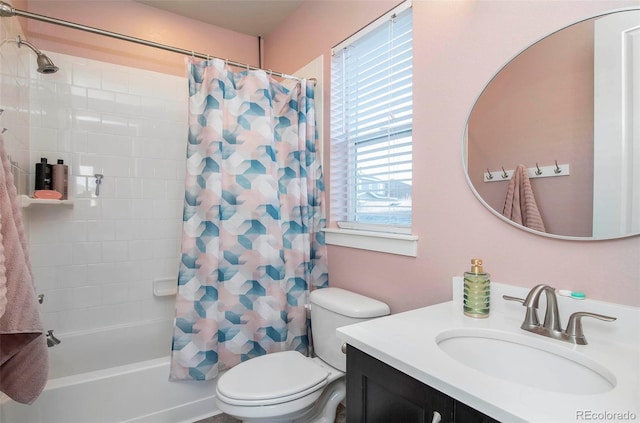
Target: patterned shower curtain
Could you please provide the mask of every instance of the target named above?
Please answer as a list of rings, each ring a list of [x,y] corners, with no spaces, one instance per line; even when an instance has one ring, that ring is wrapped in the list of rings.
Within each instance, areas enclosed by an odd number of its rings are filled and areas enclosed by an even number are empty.
[[[171,363],[170,379],[212,379],[222,370],[254,357],[272,352],[292,350],[308,353],[307,315],[305,305],[309,290],[328,286],[326,249],[321,231],[325,223],[322,207],[324,193],[319,155],[316,150],[314,87],[311,81],[288,81],[288,85],[276,81],[264,71],[233,72],[221,59],[198,61],[189,57],[187,64],[189,83],[189,125],[183,235]]]

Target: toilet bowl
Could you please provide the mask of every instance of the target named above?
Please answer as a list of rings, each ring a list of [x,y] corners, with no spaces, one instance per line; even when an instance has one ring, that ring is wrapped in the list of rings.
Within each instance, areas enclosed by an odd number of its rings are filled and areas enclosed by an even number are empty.
[[[219,380],[216,390],[217,403],[220,410],[245,422],[332,422],[335,418],[335,409],[344,398],[344,373],[328,365],[317,358],[309,358],[296,351],[285,351],[257,357],[227,371]],[[332,407],[326,407],[329,401],[336,402]],[[326,409],[329,415],[323,418]]]
[[[334,332],[338,327],[389,314],[389,307],[382,302],[338,288],[325,288],[311,292],[310,299],[312,336],[317,357],[307,357],[296,351],[277,352],[253,358],[237,365],[220,376],[216,389],[216,401],[220,411],[248,423],[334,423],[337,406],[346,396],[345,377],[346,357],[341,350],[341,343]]]

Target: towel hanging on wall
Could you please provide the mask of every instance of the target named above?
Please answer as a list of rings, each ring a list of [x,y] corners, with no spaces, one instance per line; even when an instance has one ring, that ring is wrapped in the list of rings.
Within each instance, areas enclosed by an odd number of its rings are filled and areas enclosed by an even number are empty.
[[[0,317],[0,390],[16,401],[30,405],[43,390],[48,378],[48,354],[39,312],[39,305],[35,292],[21,214],[18,205],[17,195],[9,163],[5,153],[3,140],[0,134],[0,297],[1,312]]]
[[[526,166],[519,164],[516,168],[509,184],[502,214],[514,222],[536,231],[546,232],[544,224],[541,216],[533,193]]]

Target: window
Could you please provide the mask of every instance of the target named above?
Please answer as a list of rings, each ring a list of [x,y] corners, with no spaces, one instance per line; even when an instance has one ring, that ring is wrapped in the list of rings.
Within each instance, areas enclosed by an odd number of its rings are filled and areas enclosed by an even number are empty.
[[[409,232],[411,224],[412,157],[412,11],[410,2],[405,2],[333,49],[331,69],[331,212],[332,220],[339,222],[340,227],[398,232]]]

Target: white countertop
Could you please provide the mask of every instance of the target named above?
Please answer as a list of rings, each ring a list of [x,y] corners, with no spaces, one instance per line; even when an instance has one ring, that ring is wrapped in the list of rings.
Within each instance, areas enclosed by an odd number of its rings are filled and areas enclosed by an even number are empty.
[[[491,315],[485,319],[474,319],[463,315],[460,295],[463,278],[455,277],[454,282],[454,301],[388,316],[338,329],[338,337],[349,344],[424,383],[500,421],[507,422],[526,421],[537,422],[616,421],[640,421],[640,309],[590,300],[576,300],[558,296],[562,326],[566,326],[568,314],[575,311],[586,311],[611,315],[619,318],[614,322],[603,322],[592,319],[583,319],[584,332],[589,344],[582,346],[537,335],[520,329],[525,310],[520,303],[503,301],[502,294],[525,298],[528,289],[493,283],[491,290]],[[459,362],[441,350],[436,341],[438,334],[452,329],[480,329],[510,333],[517,337],[525,337],[539,348],[565,349],[609,370],[615,379],[615,387],[607,392],[595,394],[571,394],[539,389],[512,382],[480,372]],[[545,303],[541,301],[539,313],[541,322],[544,316]],[[612,413],[628,413],[620,418]]]

